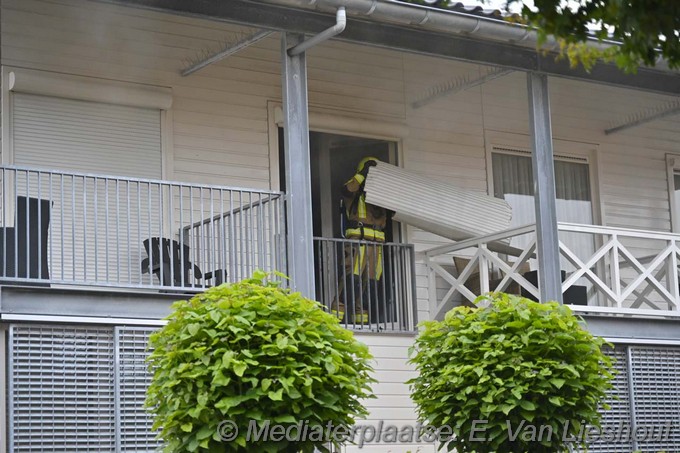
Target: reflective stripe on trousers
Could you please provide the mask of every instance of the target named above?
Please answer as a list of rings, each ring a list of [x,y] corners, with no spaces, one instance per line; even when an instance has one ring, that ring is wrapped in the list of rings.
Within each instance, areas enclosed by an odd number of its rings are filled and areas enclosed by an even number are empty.
[[[367,267],[368,279],[380,280],[383,271],[382,252],[382,246],[377,244],[375,245],[370,245],[362,244],[358,246],[358,251],[355,255],[354,259],[353,270],[354,275],[360,276]]]

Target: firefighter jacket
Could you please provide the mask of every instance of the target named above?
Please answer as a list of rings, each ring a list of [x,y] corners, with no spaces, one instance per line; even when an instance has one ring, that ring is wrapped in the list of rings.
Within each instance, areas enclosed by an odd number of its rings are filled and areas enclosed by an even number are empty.
[[[364,183],[368,167],[366,170],[355,174],[350,180],[346,182],[343,188],[343,195],[348,223],[345,233],[345,236],[350,239],[363,239],[384,242],[385,238],[384,231],[388,218],[388,214],[385,208],[370,204],[365,201]]]

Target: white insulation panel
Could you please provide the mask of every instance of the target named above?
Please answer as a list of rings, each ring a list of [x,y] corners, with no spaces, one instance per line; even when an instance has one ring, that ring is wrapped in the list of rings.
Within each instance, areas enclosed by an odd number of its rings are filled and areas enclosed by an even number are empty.
[[[482,193],[460,188],[454,185],[422,176],[390,164],[379,162],[377,166],[370,168],[365,184],[366,202],[394,211],[394,219],[455,241],[495,233],[509,228],[512,214],[511,207],[503,200]]]

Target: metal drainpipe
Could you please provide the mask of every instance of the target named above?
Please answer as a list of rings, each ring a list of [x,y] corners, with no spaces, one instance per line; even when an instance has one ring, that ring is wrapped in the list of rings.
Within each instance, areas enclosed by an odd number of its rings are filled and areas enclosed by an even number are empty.
[[[336,14],[336,24],[333,26],[306,40],[292,48],[288,50],[289,56],[295,56],[304,52],[310,48],[327,40],[343,32],[346,26],[346,12],[344,7],[338,7]]]

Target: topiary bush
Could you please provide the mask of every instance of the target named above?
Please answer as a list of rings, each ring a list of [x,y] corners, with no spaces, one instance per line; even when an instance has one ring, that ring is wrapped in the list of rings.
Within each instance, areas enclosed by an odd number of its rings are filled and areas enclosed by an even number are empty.
[[[154,429],[159,429],[167,452],[312,452],[315,447],[324,452],[328,451],[322,439],[292,441],[246,441],[249,425],[254,422],[260,430],[266,423],[289,426],[303,422],[311,429],[332,422],[334,426],[352,426],[356,418],[368,414],[360,399],[371,397],[370,357],[367,347],[356,340],[351,332],[341,327],[337,318],[323,311],[320,304],[265,281],[266,274],[258,272],[254,277],[236,284],[218,286],[185,301],[175,303],[167,325],[151,336],[148,363],[153,376],[147,395],[146,405],[155,415]]]
[[[443,321],[423,322],[424,329],[416,340],[411,359],[420,375],[409,381],[420,416],[433,426],[450,426],[454,434],[453,438],[442,441],[442,446],[462,452],[566,452],[565,435],[578,438],[582,424],[599,426],[600,418],[599,407],[611,387],[612,371],[611,359],[600,350],[605,341],[584,330],[569,308],[555,302],[540,304],[525,298],[497,293],[485,297],[491,303],[485,308],[457,307],[447,313]],[[537,428],[533,433],[529,425]]]

